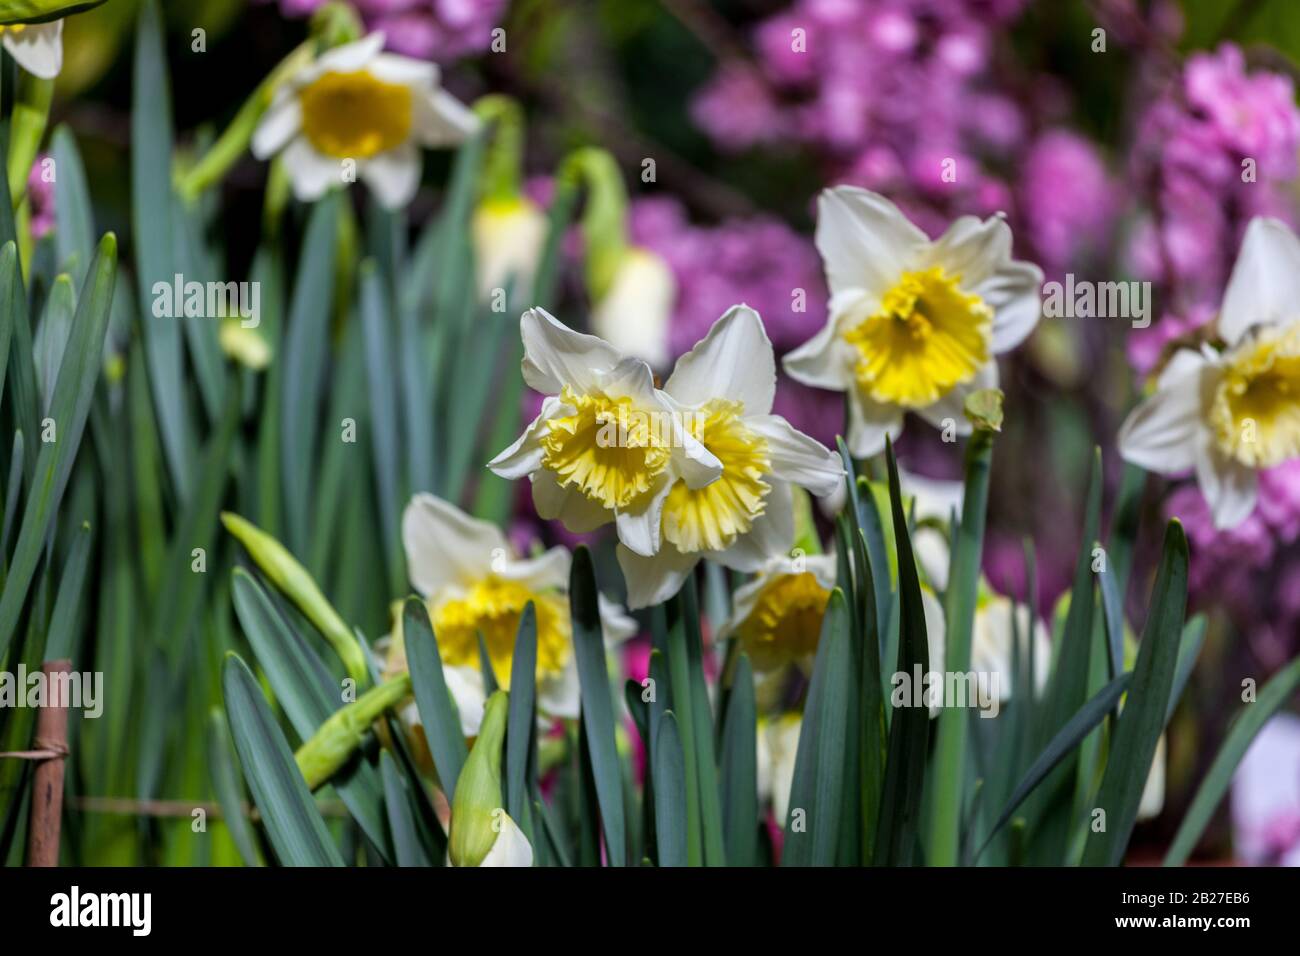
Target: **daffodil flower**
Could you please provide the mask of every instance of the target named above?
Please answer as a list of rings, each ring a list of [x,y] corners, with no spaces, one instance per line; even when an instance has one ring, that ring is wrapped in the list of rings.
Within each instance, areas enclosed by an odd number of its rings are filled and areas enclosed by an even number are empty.
[[[758,570],[754,578],[737,588],[733,596],[733,613],[724,633],[736,640],[748,655],[756,672],[763,673],[779,670],[791,664],[805,664],[813,658],[819,640],[824,613],[835,582],[837,569],[835,555],[781,555],[770,556]]]
[[[440,87],[437,67],[431,63],[383,52],[384,34],[375,33],[328,51],[284,81],[253,135],[251,152],[261,160],[280,154],[299,201],[317,200],[333,185],[362,178],[385,208],[398,209],[410,201],[418,186],[421,169],[420,147],[443,147],[458,144],[477,129],[479,121],[470,110]]]
[[[58,19],[50,22],[0,25],[0,39],[4,48],[24,70],[41,79],[55,79],[61,71],[63,55],[62,35],[63,29],[63,19]]]
[[[999,699],[1006,701],[1021,693],[1015,686],[1016,676],[1015,636],[1019,635],[1021,666],[1027,668],[1032,632],[1033,682],[1036,694],[1044,689],[1049,675],[1051,662],[1051,646],[1046,626],[1026,604],[1013,604],[1011,599],[992,591],[981,581],[973,623],[971,646],[971,669],[978,674],[998,674],[997,687]],[[1015,617],[1014,629],[1012,622],[1013,606]]]
[[[849,399],[848,447],[856,457],[868,457],[883,449],[886,438],[900,435],[905,412],[913,411],[937,427],[969,433],[962,406],[969,392],[997,386],[996,356],[1015,347],[1028,336],[1039,319],[1042,272],[1036,265],[1011,259],[1012,233],[1002,218],[959,217],[939,239],[932,241],[886,198],[863,189],[841,186],[822,192],[815,242],[824,261],[831,296],[828,322],[816,336],[785,357],[785,370],[796,380],[815,387],[847,392]]]
[[[1223,299],[1217,330],[1228,346],[1222,353],[1210,348],[1178,350],[1160,375],[1154,393],[1136,407],[1122,426],[1117,440],[1122,457],[1146,470],[1170,475],[1193,470],[1218,528],[1231,528],[1245,519],[1255,508],[1258,471],[1300,456],[1300,242],[1287,226],[1276,219],[1256,218],[1249,224]]]
[[[478,734],[486,698],[479,647],[481,633],[498,684],[508,688],[519,620],[529,600],[534,603],[537,629],[537,700],[539,711],[554,717],[577,718],[580,706],[577,666],[573,652],[570,613],[566,592],[572,555],[560,546],[533,558],[517,559],[497,526],[471,517],[447,502],[428,494],[415,495],[403,514],[402,533],[411,584],[427,603],[448,687],[457,705],[463,731],[467,737]],[[606,643],[612,646],[635,634],[637,624],[601,595],[599,607]],[[405,655],[399,632],[394,633],[386,668],[389,673],[405,671]],[[403,715],[412,724],[418,723],[418,714],[409,708]]]
[[[625,355],[603,340],[569,329],[544,310],[535,307],[522,315],[521,328],[524,350],[522,372],[527,385],[546,396],[540,413],[515,443],[488,464],[495,473],[510,480],[530,477],[535,508],[543,519],[560,519],[570,531],[582,533],[614,520],[620,541],[629,551],[649,556],[660,548],[660,516],[671,489],[679,479],[690,489],[700,488],[717,478],[723,465],[682,424],[669,401],[655,387],[652,371],[645,362]]]
[[[706,557],[745,573],[758,570],[770,555],[787,552],[795,539],[791,484],[799,484],[818,496],[828,495],[844,480],[840,457],[792,427],[784,418],[772,414],[776,373],[773,351],[758,314],[743,304],[724,313],[701,342],[680,358],[663,391],[688,432],[723,465],[718,480],[699,488],[678,479],[663,502],[661,545],[653,555],[620,546],[617,555],[627,583],[630,608],[646,607],[671,598],[700,559]]]
[[[799,739],[802,729],[802,713],[793,710],[772,718],[762,717],[758,719],[756,738],[756,780],[758,797],[761,804],[770,804],[776,821],[783,826],[787,819]]]

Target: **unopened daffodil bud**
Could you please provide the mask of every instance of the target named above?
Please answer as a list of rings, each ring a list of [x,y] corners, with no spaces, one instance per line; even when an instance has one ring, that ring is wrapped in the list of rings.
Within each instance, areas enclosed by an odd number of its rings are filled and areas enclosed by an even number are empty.
[[[532,866],[533,852],[527,838],[504,809],[501,779],[502,754],[508,711],[508,694],[498,690],[489,699],[478,737],[463,767],[456,785],[452,808],[448,855],[451,865],[461,867],[486,866]]]
[[[312,577],[296,558],[276,539],[237,514],[223,511],[221,518],[224,526],[245,548],[254,562],[278,590],[288,597],[327,640],[343,663],[347,673],[361,687],[370,683],[365,654],[358,639],[325,597]]]
[[[239,318],[229,317],[221,323],[218,336],[220,347],[225,354],[252,371],[263,371],[269,364],[272,357],[271,347],[265,338],[254,328],[245,326]]]
[[[363,742],[370,727],[386,711],[394,707],[411,694],[410,675],[403,674],[394,679],[369,690],[357,700],[337,710],[324,722],[313,736],[301,746],[295,755],[295,760],[309,787],[314,790],[328,781],[350,758]]]

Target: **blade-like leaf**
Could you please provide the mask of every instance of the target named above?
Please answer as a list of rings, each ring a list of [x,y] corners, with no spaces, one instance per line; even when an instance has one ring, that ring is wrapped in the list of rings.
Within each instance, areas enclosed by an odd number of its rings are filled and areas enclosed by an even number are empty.
[[[604,641],[599,612],[598,599],[590,551],[580,546],[574,553],[570,579],[570,596],[574,650],[581,688],[582,715],[606,847],[607,858],[611,866],[621,866],[625,864],[626,846],[620,770],[614,735],[614,722]]]
[[[251,825],[244,811],[243,791],[227,723],[219,708],[213,708],[209,724],[208,758],[212,784],[227,827],[243,862],[248,866],[261,866],[262,862]]]
[[[416,703],[435,768],[449,803],[454,796],[454,788],[468,754],[457,708],[446,685],[441,659],[426,607],[418,598],[408,598],[403,608],[403,640]]]
[[[731,866],[756,866],[759,861],[759,814],[757,788],[756,706],[752,671],[748,656],[742,652],[738,657],[731,692],[728,698],[722,738],[721,761],[722,804],[724,809],[726,859]]]
[[[532,837],[531,829],[526,825],[531,820],[531,799],[529,793],[528,769],[533,750],[536,724],[535,696],[536,692],[537,627],[535,605],[529,601],[520,617],[511,664],[506,746],[506,808],[509,815],[523,828],[526,835]]]
[[[230,731],[244,774],[278,860],[285,866],[342,866],[342,859],[295,763],[293,754],[279,729],[255,679],[238,655],[231,653],[225,659],[222,683]]]
[[[1246,705],[1234,719],[1226,737],[1188,809],[1164,860],[1164,866],[1180,866],[1187,860],[1231,784],[1234,773],[1258,733],[1274,714],[1283,707],[1300,686],[1300,657],[1296,657],[1264,685],[1255,701]]]
[[[1125,706],[1118,721],[1096,805],[1106,813],[1105,829],[1091,831],[1083,855],[1083,865],[1119,865],[1129,840],[1160,734],[1164,729],[1184,621],[1187,593],[1188,554],[1186,538],[1181,525],[1176,519],[1168,524],[1148,617]]]
[[[653,779],[658,863],[659,867],[682,867],[688,864],[687,856],[685,758],[676,719],[672,711],[665,711],[661,716],[656,734],[658,741],[653,770]]]
[[[398,864],[402,867],[427,867],[431,865],[427,852],[419,839],[419,829],[404,779],[391,755],[387,751],[380,753],[380,769],[383,783],[386,807]]]

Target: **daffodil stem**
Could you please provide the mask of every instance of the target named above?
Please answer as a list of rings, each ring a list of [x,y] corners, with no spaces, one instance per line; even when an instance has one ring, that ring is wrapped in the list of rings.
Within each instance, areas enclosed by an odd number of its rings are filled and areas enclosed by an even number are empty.
[[[258,123],[270,105],[276,90],[283,81],[311,61],[314,53],[313,41],[305,41],[292,51],[258,86],[243,104],[230,124],[202,157],[178,178],[177,190],[184,199],[191,202],[208,189],[220,182],[229,170],[243,155],[248,147]]]
[[[627,214],[627,192],[617,163],[610,152],[594,147],[584,147],[568,155],[560,167],[559,180],[586,185],[587,197],[581,223],[585,246],[587,284],[593,300],[600,300],[609,289],[628,245],[626,218]]]
[[[525,124],[523,112],[518,102],[512,98],[501,94],[491,94],[476,101],[473,108],[475,113],[491,126],[491,137],[485,153],[481,180],[481,196],[486,201],[515,199],[521,191]]]
[[[965,673],[970,667],[971,639],[977,597],[994,432],[986,428],[976,428],[967,447],[964,496],[961,521],[952,550],[949,584],[945,594],[946,643],[945,668],[952,673]],[[960,817],[965,778],[966,741],[969,725],[968,714],[962,708],[945,707],[939,716],[934,761],[936,775],[930,823],[929,862],[934,865],[956,866],[960,851]]]
[[[16,93],[11,121],[7,174],[12,205],[16,211],[25,197],[28,178],[47,124],[53,89],[53,80],[39,78],[21,69],[18,73]]]

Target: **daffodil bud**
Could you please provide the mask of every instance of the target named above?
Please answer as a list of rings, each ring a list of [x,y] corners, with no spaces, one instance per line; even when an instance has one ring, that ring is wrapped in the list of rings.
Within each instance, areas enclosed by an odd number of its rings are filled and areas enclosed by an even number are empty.
[[[663,368],[669,361],[669,330],[672,310],[677,294],[676,281],[669,266],[658,254],[642,247],[631,247],[626,250],[618,264],[606,294],[597,300],[592,311],[593,332],[622,352],[641,359],[656,368]]]
[[[387,710],[394,707],[412,693],[409,675],[403,674],[366,692],[356,701],[337,710],[324,722],[313,736],[301,746],[295,755],[296,762],[309,787],[314,790],[329,780],[349,759],[362,743],[369,728]]]
[[[547,216],[537,205],[525,196],[519,195],[512,198],[484,199],[473,213],[471,225],[475,261],[476,281],[481,299],[489,299],[496,289],[503,288],[512,278],[516,295],[529,294],[546,239],[548,228]]]
[[[369,673],[364,652],[358,639],[325,597],[309,573],[279,541],[240,516],[229,512],[223,512],[221,518],[224,526],[245,548],[252,559],[278,590],[291,600],[325,638],[342,661],[347,672],[361,687],[369,684]]]
[[[477,739],[461,771],[453,800],[448,854],[451,865],[463,867],[482,866],[531,866],[533,854],[528,840],[504,809],[501,781],[501,762],[508,708],[508,694],[498,690],[489,699]]]
[[[222,321],[218,336],[220,347],[225,354],[252,371],[262,371],[269,365],[272,355],[271,347],[265,338],[254,328],[244,326],[240,318],[230,317]]]

